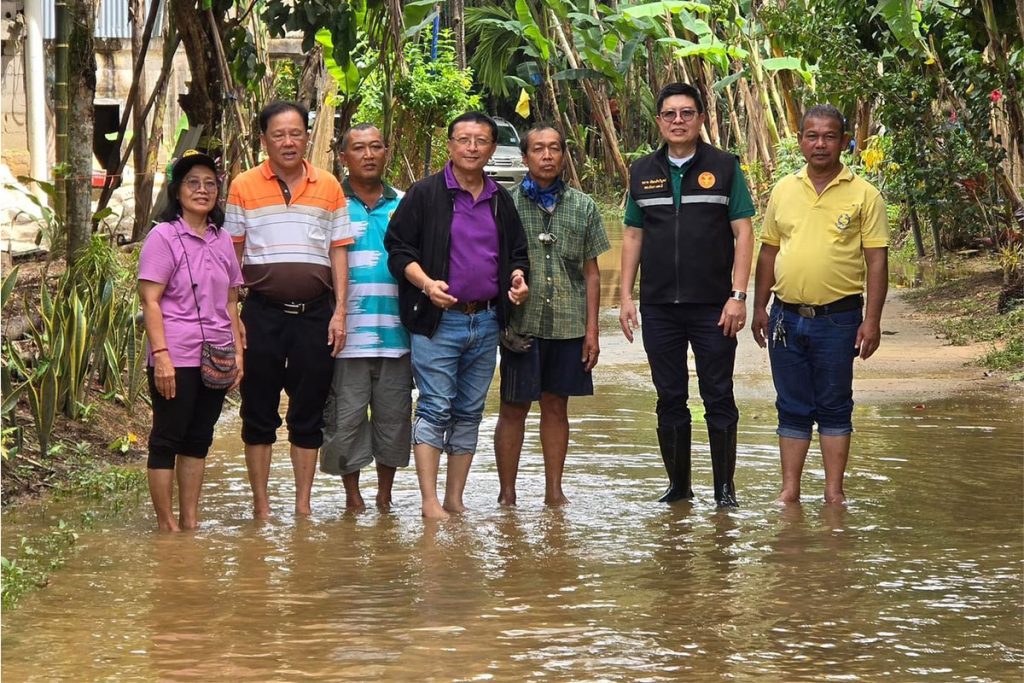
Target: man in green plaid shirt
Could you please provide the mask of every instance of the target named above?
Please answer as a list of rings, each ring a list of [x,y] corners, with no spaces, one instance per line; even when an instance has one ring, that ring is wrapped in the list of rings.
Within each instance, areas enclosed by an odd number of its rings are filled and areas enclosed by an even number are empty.
[[[600,282],[597,256],[610,248],[597,205],[589,196],[565,185],[561,178],[567,146],[559,131],[548,125],[535,125],[520,142],[524,162],[530,172],[512,193],[527,237],[530,261],[531,298],[515,310],[502,339],[500,371],[501,377],[501,405],[495,435],[495,453],[500,486],[499,504],[516,505],[515,485],[523,440],[526,417],[534,400],[541,404],[540,432],[545,472],[545,505],[558,506],[568,502],[561,485],[569,434],[567,407],[569,396],[593,395],[592,369],[597,363],[599,352],[598,318]]]

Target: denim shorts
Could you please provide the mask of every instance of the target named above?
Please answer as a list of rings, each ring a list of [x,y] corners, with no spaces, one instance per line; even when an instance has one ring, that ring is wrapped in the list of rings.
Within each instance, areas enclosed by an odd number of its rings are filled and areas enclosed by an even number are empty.
[[[413,376],[419,392],[412,431],[412,444],[424,443],[454,455],[472,454],[476,452],[480,424],[487,394],[494,375],[497,359],[499,328],[495,311],[491,309],[470,314],[451,310],[444,311],[437,329],[432,337],[415,334],[411,335],[411,355]]]
[[[592,374],[584,369],[582,354],[584,337],[557,340],[534,338],[530,349],[520,354],[501,347],[500,375],[501,381],[501,400],[512,403],[529,403],[540,399],[542,392],[564,397],[573,396],[588,396],[594,394]]]
[[[853,362],[857,354],[855,347],[857,332],[862,322],[862,311],[858,309],[810,318],[802,317],[798,312],[787,310],[775,301],[770,312],[768,345],[773,380],[777,395],[778,426],[777,435],[784,437],[810,441],[815,421],[820,435],[840,436],[852,433],[853,392],[852,388]]]

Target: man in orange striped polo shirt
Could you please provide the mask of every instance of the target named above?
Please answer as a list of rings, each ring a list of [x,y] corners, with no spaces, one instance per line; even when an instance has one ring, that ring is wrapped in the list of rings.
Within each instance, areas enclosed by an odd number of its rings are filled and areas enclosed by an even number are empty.
[[[323,412],[333,373],[333,359],[344,347],[348,274],[347,247],[353,240],[343,189],[335,177],[303,160],[308,141],[307,110],[297,103],[277,101],[266,106],[260,114],[261,142],[269,158],[260,165],[239,175],[231,183],[224,226],[232,236],[248,291],[241,317],[244,328],[246,374],[241,384],[242,436],[256,519],[269,518],[268,484],[272,447],[282,420],[278,409],[282,388],[289,400],[286,418],[295,483],[295,513],[309,515],[311,490],[322,436]]]

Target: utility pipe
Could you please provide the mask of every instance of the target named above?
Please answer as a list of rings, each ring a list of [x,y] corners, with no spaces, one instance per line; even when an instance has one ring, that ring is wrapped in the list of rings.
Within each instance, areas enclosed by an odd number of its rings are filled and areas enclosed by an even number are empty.
[[[24,15],[26,26],[26,33],[24,57],[24,68],[26,76],[26,88],[29,153],[30,157],[29,174],[32,178],[43,181],[49,181],[49,164],[46,140],[46,105],[45,76],[46,66],[43,42],[43,0],[25,0]],[[45,194],[36,184],[33,189],[39,199],[45,201]]]

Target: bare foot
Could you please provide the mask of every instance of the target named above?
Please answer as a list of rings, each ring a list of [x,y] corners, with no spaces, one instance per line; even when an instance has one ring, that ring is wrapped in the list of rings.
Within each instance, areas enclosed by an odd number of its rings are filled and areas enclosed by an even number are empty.
[[[826,493],[824,497],[825,503],[831,505],[846,505],[846,498],[844,493],[832,494]]]
[[[499,493],[498,500],[499,505],[504,506],[516,506],[517,503],[516,492],[513,490],[509,492],[503,492]]]
[[[544,504],[550,507],[560,507],[569,504],[569,499],[561,492],[554,496],[545,496]]]
[[[391,511],[392,501],[390,496],[382,496],[378,494],[375,500],[375,504],[377,508],[380,512],[387,513]]]
[[[301,504],[297,502],[295,508],[295,514],[303,516],[311,516],[311,507],[309,503]]]
[[[445,510],[439,503],[437,500],[428,502],[424,502],[422,506],[422,517],[429,519],[448,519],[450,515]]]
[[[180,531],[179,524],[173,519],[165,521],[158,521],[158,528],[160,532],[176,533]]]
[[[461,514],[467,510],[466,506],[461,501],[450,501],[446,499],[444,504],[442,508],[450,513]]]
[[[194,530],[198,528],[198,524],[197,520],[193,519],[189,519],[179,518],[179,526],[181,530]]]
[[[800,495],[799,491],[794,492],[783,490],[775,501],[776,503],[787,504],[800,502]]]
[[[272,516],[271,511],[268,506],[268,508],[258,508],[254,509],[253,514],[254,519],[259,520],[269,520]]]
[[[358,490],[353,492],[348,492],[346,495],[346,510],[351,511],[360,511],[365,509],[365,503],[359,491]]]

